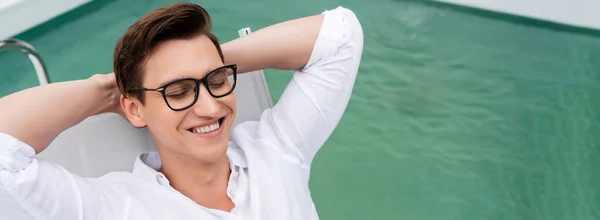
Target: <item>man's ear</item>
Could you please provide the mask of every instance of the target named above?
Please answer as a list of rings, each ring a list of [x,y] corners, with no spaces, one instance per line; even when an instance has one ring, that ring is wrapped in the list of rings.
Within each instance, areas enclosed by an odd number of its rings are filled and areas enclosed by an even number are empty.
[[[123,110],[129,122],[135,127],[144,127],[146,126],[141,109],[142,105],[140,101],[132,97],[127,97],[122,94],[121,93],[120,99],[120,103]]]

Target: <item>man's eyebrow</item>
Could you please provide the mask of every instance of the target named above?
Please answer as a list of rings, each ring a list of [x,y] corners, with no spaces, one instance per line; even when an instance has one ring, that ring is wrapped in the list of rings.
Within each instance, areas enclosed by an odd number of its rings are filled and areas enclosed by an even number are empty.
[[[164,86],[175,81],[182,79],[193,79],[195,78],[190,76],[184,75],[186,76],[180,76],[173,79],[170,79],[163,82],[161,82],[157,88],[163,87]]]
[[[183,79],[198,79],[194,77],[189,75],[183,75],[185,76],[180,76],[176,78],[167,80],[159,84],[160,85],[156,88],[159,88],[165,85],[178,80]],[[207,77],[205,76],[213,72],[222,68],[224,67],[218,67],[206,73],[202,78]]]

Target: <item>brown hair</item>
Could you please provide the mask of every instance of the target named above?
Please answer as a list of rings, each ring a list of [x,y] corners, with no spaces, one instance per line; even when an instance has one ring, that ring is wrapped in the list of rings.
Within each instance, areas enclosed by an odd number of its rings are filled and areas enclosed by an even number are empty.
[[[144,65],[156,47],[165,41],[176,39],[190,39],[202,35],[206,35],[214,44],[222,61],[223,55],[217,37],[211,33],[212,24],[210,17],[204,8],[194,4],[188,3],[180,3],[151,11],[138,20],[128,28],[124,35],[117,42],[114,50],[113,61],[113,66],[117,84],[121,92],[127,96],[131,95],[139,100],[143,103],[144,99],[143,92],[130,93],[129,90],[135,88],[142,87]]]

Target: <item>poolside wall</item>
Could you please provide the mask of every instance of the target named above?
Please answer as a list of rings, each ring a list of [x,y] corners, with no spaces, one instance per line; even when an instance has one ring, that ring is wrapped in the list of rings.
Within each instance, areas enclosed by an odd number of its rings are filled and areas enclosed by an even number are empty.
[[[584,28],[596,29],[600,29],[600,16],[597,11],[600,10],[600,1],[596,0],[435,0],[435,1],[447,3],[474,8],[515,15],[552,22],[567,25]]]
[[[596,13],[600,6],[600,1],[596,0],[555,0],[551,1],[545,0],[435,0],[435,1],[498,12],[516,15],[568,25],[579,27],[595,29],[600,29],[600,17]],[[0,40],[14,36],[64,13],[93,0],[0,0]]]
[[[0,40],[6,39],[16,35],[51,19],[91,1],[93,0],[0,0]]]

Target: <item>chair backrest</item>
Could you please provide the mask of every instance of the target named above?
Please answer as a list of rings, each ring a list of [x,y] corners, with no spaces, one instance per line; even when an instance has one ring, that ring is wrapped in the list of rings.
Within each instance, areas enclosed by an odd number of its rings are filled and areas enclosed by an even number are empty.
[[[126,120],[115,114],[104,114],[91,117],[61,133],[39,157],[44,160],[58,164],[70,171],[85,177],[97,177],[112,171],[131,171],[136,156],[140,153],[154,150],[155,146],[149,135],[147,129],[140,129],[132,127]],[[258,120],[262,112],[266,109],[272,107],[272,103],[267,84],[262,70],[238,75],[238,80],[235,92],[237,99],[236,125],[245,121]],[[250,33],[250,28],[244,28],[239,31],[240,37]]]

